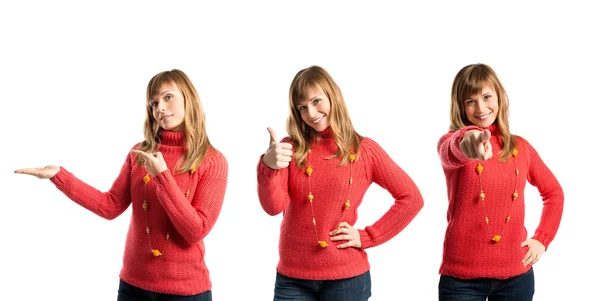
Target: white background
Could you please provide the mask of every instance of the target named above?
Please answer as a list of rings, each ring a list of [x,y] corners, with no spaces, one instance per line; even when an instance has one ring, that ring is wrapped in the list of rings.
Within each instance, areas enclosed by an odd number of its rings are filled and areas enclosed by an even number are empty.
[[[272,300],[281,216],[271,217],[262,211],[256,193],[256,163],[268,145],[267,125],[274,128],[281,139],[285,134],[288,86],[297,71],[314,64],[325,67],[341,87],[357,132],[377,141],[420,187],[426,205],[409,227],[389,242],[369,250],[373,287],[371,300],[436,300],[447,204],[445,181],[436,151],[437,140],[448,129],[450,88],[454,75],[465,65],[479,62],[489,64],[497,72],[511,99],[511,131],[528,139],[559,180],[565,192],[565,208],[559,232],[542,260],[536,265],[536,300],[590,300],[597,292],[599,261],[597,254],[599,224],[597,115],[600,110],[598,92],[599,77],[598,10],[571,0],[555,4],[545,1],[488,2],[422,1],[411,5],[344,1],[239,1],[210,1],[218,4],[200,4],[190,1],[121,1],[117,3],[81,1],[4,1],[0,6],[0,90],[4,130],[0,150],[0,271],[2,300],[116,300],[118,277],[131,208],[112,222],[98,217],[70,201],[49,182],[13,173],[14,169],[59,164],[103,192],[111,186],[131,146],[142,139],[146,83],[156,73],[177,67],[188,74],[197,88],[206,111],[209,137],[214,145],[225,154],[230,166],[228,188],[220,218],[205,241],[215,300]],[[386,191],[375,185],[368,192],[359,211],[358,228],[374,223],[394,201]],[[532,234],[539,220],[542,202],[535,187],[526,187],[527,229]]]

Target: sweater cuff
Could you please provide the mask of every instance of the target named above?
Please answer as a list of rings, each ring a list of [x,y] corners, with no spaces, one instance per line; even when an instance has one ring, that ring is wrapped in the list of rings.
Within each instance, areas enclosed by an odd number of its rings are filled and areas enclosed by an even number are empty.
[[[154,176],[154,177],[157,181],[159,184],[163,184],[163,185],[169,181],[173,177],[171,173],[168,169],[165,169],[165,170],[161,172]]]
[[[57,187],[62,186],[67,182],[68,171],[61,166],[60,165],[60,169],[58,173],[51,178],[49,179],[53,184],[57,186]]]
[[[551,241],[551,240],[550,236],[541,232],[536,232],[534,236],[531,238],[537,240],[545,246],[547,252],[547,250],[549,245]]]
[[[272,169],[267,166],[263,163],[263,160],[264,154],[260,156],[260,159],[257,168],[258,173],[269,178],[273,178],[274,177],[279,173],[279,169]]]
[[[360,236],[361,246],[362,249],[366,249],[372,247],[373,245],[372,240],[367,231],[359,229],[358,231]]]

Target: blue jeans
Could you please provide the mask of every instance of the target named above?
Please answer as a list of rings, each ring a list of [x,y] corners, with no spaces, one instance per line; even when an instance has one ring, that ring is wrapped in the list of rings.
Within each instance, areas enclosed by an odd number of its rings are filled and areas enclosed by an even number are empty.
[[[527,272],[518,276],[503,280],[487,278],[467,279],[462,279],[441,275],[438,288],[440,301],[484,301],[489,297],[488,301],[496,301],[507,300],[514,301],[532,301],[534,293],[534,276],[533,267]]]
[[[149,291],[136,287],[125,282],[121,280],[120,281],[117,301],[212,301],[211,291],[207,291],[197,295],[189,296],[181,296],[158,293]]]
[[[337,280],[309,280],[290,278],[278,273],[276,276],[274,301],[285,300],[308,301],[325,301],[329,300],[334,301],[342,300],[347,301],[366,301],[371,295],[371,281],[370,272],[368,271],[361,275],[350,278]]]

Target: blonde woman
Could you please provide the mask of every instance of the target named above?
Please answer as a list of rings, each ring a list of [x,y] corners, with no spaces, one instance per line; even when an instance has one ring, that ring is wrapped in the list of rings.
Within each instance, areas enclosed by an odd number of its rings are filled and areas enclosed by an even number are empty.
[[[257,167],[258,193],[262,208],[270,215],[283,214],[279,245],[280,260],[277,269],[274,300],[367,300],[371,295],[370,267],[365,250],[390,240],[410,223],[423,206],[423,201],[419,190],[411,179],[386,153],[377,143],[370,139],[360,136],[354,129],[340,89],[325,69],[314,65],[298,72],[292,82],[289,95],[289,116],[287,122],[288,136],[278,143],[272,129],[268,128],[271,138],[269,148],[261,157]],[[370,183],[375,183],[388,190],[394,200],[392,206],[379,220],[363,229],[353,227],[357,219],[357,210]]]
[[[227,183],[228,166],[225,157],[211,145],[206,134],[204,113],[196,90],[186,74],[175,69],[157,74],[148,83],[146,98],[147,114],[144,129],[144,142],[135,145],[127,157],[119,175],[108,192],[100,192],[77,178],[62,167],[50,165],[43,168],[26,168],[14,172],[32,175],[42,179],[48,179],[71,199],[85,208],[106,219],[114,219],[132,205],[132,217],[126,241],[118,295],[118,301],[145,300],[212,300],[209,273],[204,262],[204,247],[203,240],[215,223],[221,209]]]
[[[448,221],[444,244],[443,260],[440,268],[439,299],[444,301],[463,300],[532,300],[534,292],[534,278],[532,265],[538,262],[555,236],[561,219],[564,199],[560,184],[532,146],[524,139],[511,133],[509,129],[508,110],[508,97],[497,75],[488,65],[474,64],[462,68],[456,76],[452,87],[450,132],[442,136],[438,144],[438,151],[446,179],[449,202],[447,217]],[[525,209],[524,189],[527,182],[537,187],[544,203],[540,222],[532,237],[528,237],[524,224]]]

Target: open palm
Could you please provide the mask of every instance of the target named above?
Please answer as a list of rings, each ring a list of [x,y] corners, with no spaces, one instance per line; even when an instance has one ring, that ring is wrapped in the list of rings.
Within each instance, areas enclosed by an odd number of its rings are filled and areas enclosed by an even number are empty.
[[[52,165],[48,165],[48,166],[41,168],[25,168],[13,171],[15,172],[13,173],[24,174],[35,176],[40,179],[49,179],[53,177],[60,171],[60,167],[58,166]]]

